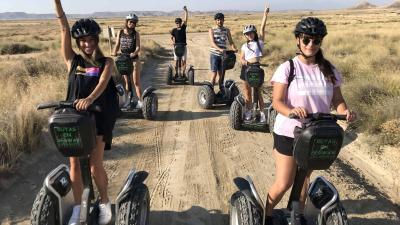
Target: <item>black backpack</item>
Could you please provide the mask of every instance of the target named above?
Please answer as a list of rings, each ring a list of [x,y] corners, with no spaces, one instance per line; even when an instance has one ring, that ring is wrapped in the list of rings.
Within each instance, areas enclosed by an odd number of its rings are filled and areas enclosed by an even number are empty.
[[[295,76],[295,71],[293,59],[290,59],[288,60],[290,64],[290,70],[288,80],[288,85],[287,87],[288,89]]]

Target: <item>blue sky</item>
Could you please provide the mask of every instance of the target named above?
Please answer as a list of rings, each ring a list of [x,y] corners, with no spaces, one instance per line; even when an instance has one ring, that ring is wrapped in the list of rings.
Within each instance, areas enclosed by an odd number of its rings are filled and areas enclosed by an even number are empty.
[[[229,10],[262,10],[265,0],[254,0],[250,1],[242,0],[111,0],[62,0],[64,8],[67,13],[89,13],[101,11],[145,11],[150,10],[165,11],[180,10],[183,5],[187,5],[190,10],[197,10],[201,11],[218,10],[224,9]],[[271,10],[304,9],[333,9],[350,7],[361,1],[359,0],[270,0]],[[39,13],[54,13],[54,0],[0,0],[0,12],[16,12]],[[389,4],[395,0],[370,0],[371,4],[381,5]]]

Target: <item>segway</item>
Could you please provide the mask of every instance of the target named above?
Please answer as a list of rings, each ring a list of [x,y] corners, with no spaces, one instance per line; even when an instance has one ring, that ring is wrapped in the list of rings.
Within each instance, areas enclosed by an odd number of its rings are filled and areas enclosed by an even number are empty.
[[[273,225],[300,225],[300,215],[299,202],[302,187],[308,171],[313,170],[324,170],[328,169],[338,156],[342,145],[344,133],[342,128],[335,122],[338,120],[345,120],[347,116],[317,113],[315,114],[309,114],[310,122],[303,124],[302,128],[297,127],[295,131],[295,137],[293,155],[298,166],[287,208],[283,209],[275,209],[273,213]],[[304,215],[307,220],[307,225],[347,225],[347,214],[339,198],[339,194],[334,185],[321,176],[315,179],[308,188],[308,195]],[[265,221],[264,209],[264,204],[259,195],[251,179],[248,175],[246,178],[238,177],[233,180],[239,190],[231,196],[230,205],[230,225],[263,225]],[[296,118],[293,114],[290,118]]]
[[[221,92],[217,93],[214,92],[214,88],[212,83],[208,81],[204,81],[204,84],[199,88],[197,97],[199,105],[204,109],[211,109],[214,105],[219,104],[225,104],[231,107],[232,101],[233,103],[235,97],[240,93],[238,88],[234,80],[228,78],[223,84],[220,88]],[[235,51],[224,51],[221,62],[222,66],[223,74],[227,70],[233,69],[236,62],[236,58]]]
[[[189,69],[188,70],[187,75],[185,75],[181,72],[182,62],[182,58],[185,52],[185,50],[186,44],[177,43],[175,44],[174,45],[174,52],[178,59],[175,66],[175,74],[174,72],[174,68],[171,63],[168,65],[167,78],[167,83],[168,85],[172,85],[174,83],[184,83],[188,82],[188,84],[193,85],[194,85],[194,67],[191,65],[189,65]]]
[[[151,86],[147,87],[143,92],[142,96],[143,100],[143,105],[140,109],[136,107],[138,103],[138,99],[135,95],[132,86],[130,73],[131,75],[134,68],[133,67],[133,62],[129,54],[120,54],[115,60],[117,68],[119,73],[123,75],[128,75],[128,80],[129,84],[128,84],[130,96],[128,96],[130,102],[128,106],[124,107],[125,106],[120,106],[122,113],[128,114],[141,115],[146,119],[151,120],[155,119],[157,115],[158,109],[158,98],[155,92],[157,90]]]
[[[96,127],[93,112],[99,112],[99,107],[94,106],[90,106],[87,112],[77,112],[72,102],[57,102],[53,103],[40,104],[38,109],[55,108],[55,112],[49,117],[49,130],[53,140],[59,152],[66,157],[79,157],[83,187],[82,199],[80,211],[80,224],[98,224],[99,208],[99,200],[95,200],[90,169],[90,162],[89,155],[95,147],[96,141]],[[70,176],[68,166],[61,164],[47,175],[42,187],[36,197],[31,212],[31,224],[35,225],[48,224],[55,225],[57,224],[62,225],[67,224],[71,216],[74,203]],[[149,209],[150,201],[148,187],[143,183],[149,174],[144,171],[137,171],[131,170],[115,202],[115,209],[114,216],[116,224],[134,224],[147,225],[149,218]]]
[[[261,109],[259,105],[259,97],[260,89],[264,82],[264,70],[259,66],[269,66],[265,64],[256,63],[248,66],[245,72],[245,79],[249,84],[251,88],[252,98],[252,106],[251,111],[252,115],[251,120],[245,120],[245,110],[242,110],[246,108],[244,96],[241,94],[235,97],[235,101],[231,105],[229,117],[231,127],[236,130],[239,130],[243,127],[265,129],[268,127],[267,121],[262,123],[260,120],[260,112],[268,110],[271,106],[271,102],[267,102],[265,105],[265,108]],[[268,113],[265,114],[268,116]]]

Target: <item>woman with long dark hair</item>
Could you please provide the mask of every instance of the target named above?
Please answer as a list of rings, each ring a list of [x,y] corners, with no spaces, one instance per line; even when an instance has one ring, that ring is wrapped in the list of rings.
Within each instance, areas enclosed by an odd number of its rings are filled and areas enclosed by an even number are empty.
[[[249,84],[245,79],[245,72],[249,65],[254,64],[258,64],[261,59],[264,46],[265,36],[265,32],[267,17],[269,12],[269,8],[268,3],[265,8],[263,17],[261,25],[260,33],[258,34],[255,25],[249,25],[245,26],[243,30],[243,34],[246,38],[247,42],[242,45],[240,59],[242,66],[240,77],[240,79],[244,81],[243,91],[245,99],[245,120],[250,120],[252,115],[251,112],[251,88]],[[260,122],[266,122],[266,118],[263,110],[264,108],[264,103],[261,91],[259,93],[260,119]]]
[[[91,19],[81,19],[75,22],[71,30],[61,4],[60,0],[54,0],[55,4],[57,17],[60,24],[61,32],[61,52],[69,72],[67,101],[75,101],[77,110],[82,111],[86,110],[92,104],[96,104],[102,108],[102,112],[95,113],[96,127],[97,132],[96,141],[96,146],[90,155],[90,170],[100,195],[99,214],[99,224],[108,224],[111,220],[112,215],[110,203],[107,192],[108,181],[106,172],[103,165],[103,158],[104,150],[110,148],[112,137],[112,131],[115,123],[118,110],[118,99],[113,81],[111,78],[111,73],[114,63],[112,59],[105,57],[99,47],[99,36],[101,29],[97,22]],[[78,157],[70,157],[70,175],[75,203],[72,214],[68,224],[71,225],[79,224],[79,218],[81,198],[83,189],[79,159]],[[72,46],[71,35],[76,41],[79,52],[74,52]]]
[[[299,51],[299,55],[293,58],[294,79],[290,82],[289,77],[291,66],[289,61],[281,64],[275,72],[272,78],[273,88],[273,107],[278,113],[273,130],[275,163],[276,167],[275,180],[269,191],[266,203],[266,225],[272,225],[272,211],[282,198],[287,190],[293,185],[294,179],[296,172],[296,164],[293,154],[294,128],[301,125],[308,113],[330,113],[332,105],[339,114],[343,114],[347,116],[347,121],[353,121],[356,117],[354,113],[350,111],[341,93],[342,77],[335,67],[326,59],[324,58],[321,47],[324,38],[327,34],[327,29],[323,21],[317,18],[309,17],[300,21],[296,26],[294,33]],[[304,210],[309,180],[312,171],[309,171],[302,190],[300,201],[300,209]],[[288,118],[289,114],[294,114],[302,119],[297,120]],[[301,224],[308,224],[304,216],[300,215]]]

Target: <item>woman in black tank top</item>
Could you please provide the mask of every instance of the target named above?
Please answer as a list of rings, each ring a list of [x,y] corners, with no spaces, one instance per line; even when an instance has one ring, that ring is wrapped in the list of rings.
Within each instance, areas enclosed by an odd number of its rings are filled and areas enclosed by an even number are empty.
[[[107,192],[107,187],[108,181],[106,172],[103,165],[103,159],[104,149],[110,147],[112,136],[112,131],[116,120],[118,109],[118,100],[114,83],[111,77],[111,73],[114,63],[112,59],[104,57],[99,47],[99,36],[101,29],[97,23],[91,19],[81,19],[74,24],[70,33],[70,28],[66,17],[61,5],[60,0],[54,0],[56,7],[56,11],[61,30],[61,52],[69,71],[67,100],[76,102],[76,109],[80,111],[86,110],[88,106],[94,103],[98,105],[102,108],[102,112],[95,115],[97,133],[96,140],[96,146],[90,156],[90,169],[100,195],[100,201],[99,224],[109,224],[112,215],[110,203]],[[79,224],[79,211],[83,187],[82,186],[79,158],[75,157],[70,157],[70,174],[75,204],[72,215],[68,224]],[[79,53],[75,53],[72,47],[71,33],[79,49]]]
[[[135,29],[138,22],[138,18],[135,14],[131,14],[126,17],[125,24],[125,28],[118,33],[116,45],[114,49],[113,56],[116,56],[119,50],[120,50],[122,54],[128,54],[132,60],[134,71],[133,69],[132,74],[120,74],[124,76],[126,93],[128,93],[127,100],[125,105],[127,108],[130,102],[131,93],[129,92],[134,90],[129,90],[129,81],[128,76],[131,76],[131,87],[135,87],[136,94],[139,99],[137,106],[136,104],[137,109],[142,107],[142,91],[140,85],[140,74],[141,66],[139,58],[140,48],[140,37],[139,33]]]

